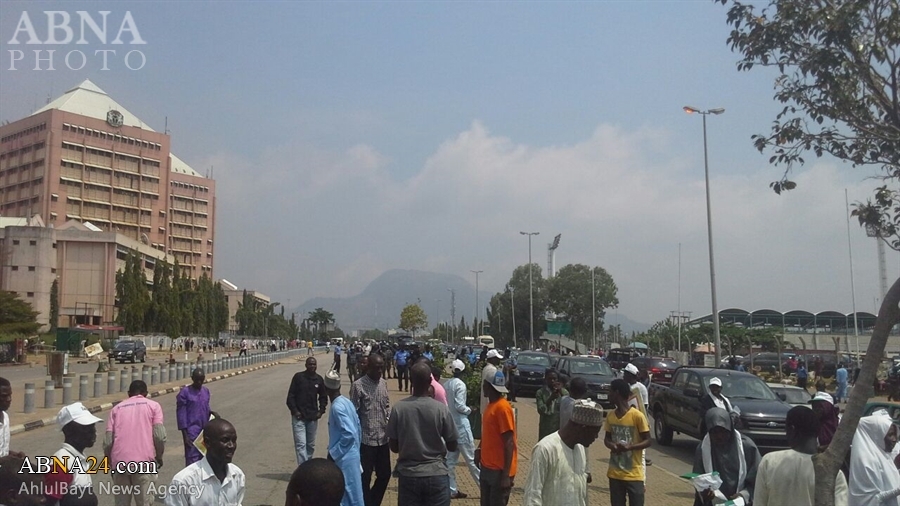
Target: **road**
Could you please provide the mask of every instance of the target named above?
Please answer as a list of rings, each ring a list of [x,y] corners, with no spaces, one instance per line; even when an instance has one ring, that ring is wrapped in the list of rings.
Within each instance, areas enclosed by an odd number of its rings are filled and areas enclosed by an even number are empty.
[[[284,491],[290,474],[296,466],[289,415],[285,403],[287,388],[294,373],[301,370],[305,355],[299,359],[285,359],[280,365],[245,375],[209,383],[212,408],[236,427],[239,441],[233,462],[243,470],[247,478],[246,506],[280,505],[284,503]],[[184,464],[181,437],[176,427],[175,406],[175,393],[155,398],[163,407],[168,438],[164,462],[157,484],[165,485]],[[678,475],[690,471],[696,441],[677,435],[672,447],[653,446],[648,453],[654,465]],[[51,455],[61,447],[62,435],[54,426],[14,435],[11,442],[11,449],[25,452],[30,456]],[[324,457],[327,445],[327,425],[324,417],[319,426],[315,456]],[[102,456],[102,423],[98,427],[98,442],[84,453],[88,456]],[[331,364],[329,355],[319,355],[319,372],[327,371]],[[517,403],[520,411],[527,405],[534,406],[534,399],[520,397]],[[94,475],[95,490],[99,490],[99,481],[111,482],[108,475]],[[113,497],[100,495],[100,506],[114,506]],[[349,394],[349,381],[344,373],[342,393]],[[389,486],[389,498],[395,493],[396,479]],[[392,380],[388,385],[393,395],[396,390],[396,383]],[[602,458],[607,453],[600,449],[592,454]],[[97,415],[106,420],[109,412],[102,412]],[[596,469],[606,466],[599,462],[592,465]],[[384,504],[394,504],[387,497]]]

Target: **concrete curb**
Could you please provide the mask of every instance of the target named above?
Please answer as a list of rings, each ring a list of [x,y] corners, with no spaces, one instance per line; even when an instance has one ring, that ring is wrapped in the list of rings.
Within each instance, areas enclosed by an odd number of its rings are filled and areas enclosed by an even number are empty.
[[[45,427],[56,425],[56,416],[48,418],[35,420],[10,427],[10,434],[12,435],[30,431]],[[281,364],[280,360],[275,362],[271,362],[250,368],[237,370],[207,378],[206,383],[212,382],[248,373]],[[154,398],[163,395],[177,392],[181,389],[190,386],[190,383],[179,386],[169,387],[163,390],[148,392],[148,398]],[[110,402],[88,407],[88,410],[92,413],[96,413],[109,410],[120,402],[121,401]]]

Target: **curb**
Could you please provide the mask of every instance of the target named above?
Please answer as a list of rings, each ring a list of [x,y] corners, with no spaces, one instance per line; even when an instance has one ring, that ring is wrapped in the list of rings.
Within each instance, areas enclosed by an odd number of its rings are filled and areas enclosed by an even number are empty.
[[[56,425],[56,416],[48,418],[35,420],[10,427],[10,434],[12,435],[30,431],[45,427]],[[240,375],[281,364],[280,360],[275,362],[271,362],[247,369],[241,369],[207,378],[205,383],[208,383]],[[147,398],[153,398],[176,392],[183,388],[190,386],[190,383],[182,385],[168,388],[163,390],[148,392]],[[89,412],[96,413],[109,410],[122,401],[118,401],[110,402],[88,407]]]

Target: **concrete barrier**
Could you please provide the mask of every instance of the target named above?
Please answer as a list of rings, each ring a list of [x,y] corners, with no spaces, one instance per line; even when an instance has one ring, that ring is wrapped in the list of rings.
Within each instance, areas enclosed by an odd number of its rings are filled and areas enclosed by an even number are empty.
[[[45,380],[45,387],[44,408],[51,408],[55,407],[55,380]]]
[[[79,380],[79,401],[83,402],[88,400],[89,396],[89,390],[88,392],[89,384],[89,376],[86,374],[81,374]]]
[[[103,396],[104,392],[102,391],[103,377],[103,373],[94,373],[93,397],[95,398]]]
[[[145,365],[142,367],[141,374],[142,378],[141,378],[147,386],[151,385],[151,372],[149,367]]]
[[[24,412],[27,414],[35,412],[35,383],[26,383],[24,391]]]
[[[115,371],[109,371],[107,381],[107,393],[109,394],[118,393],[117,388],[117,376]]]
[[[72,403],[72,395],[73,379],[70,377],[63,377],[63,404],[67,405]]]
[[[157,366],[152,366],[150,367],[151,373],[151,380],[150,385],[155,385],[158,383],[159,379],[159,367]]]
[[[129,369],[123,366],[120,373],[120,381],[119,392],[127,392],[129,388],[130,384],[130,380],[131,374]]]

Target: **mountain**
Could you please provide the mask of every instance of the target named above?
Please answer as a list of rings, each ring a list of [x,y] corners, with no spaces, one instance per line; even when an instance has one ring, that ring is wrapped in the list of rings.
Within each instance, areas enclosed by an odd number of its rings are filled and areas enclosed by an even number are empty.
[[[342,298],[313,298],[294,309],[302,319],[319,306],[333,313],[338,327],[347,332],[355,330],[378,328],[383,330],[397,328],[401,311],[407,304],[418,303],[428,315],[429,328],[434,327],[437,320],[449,322],[451,311],[451,289],[455,291],[455,319],[457,323],[463,315],[468,323],[472,323],[475,306],[475,289],[472,283],[457,275],[443,274],[423,271],[395,269],[387,271],[374,280],[358,295]],[[650,325],[632,321],[622,314],[607,310],[605,325],[620,323],[624,335],[630,335],[632,331],[641,332],[649,329]],[[493,292],[480,291],[477,304],[482,307],[481,316],[484,317]]]

